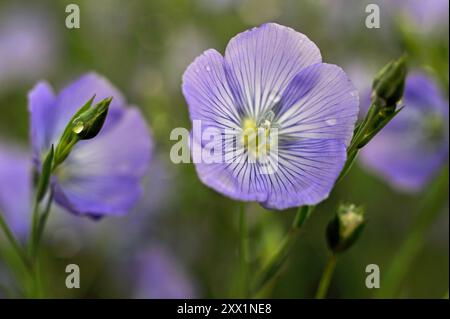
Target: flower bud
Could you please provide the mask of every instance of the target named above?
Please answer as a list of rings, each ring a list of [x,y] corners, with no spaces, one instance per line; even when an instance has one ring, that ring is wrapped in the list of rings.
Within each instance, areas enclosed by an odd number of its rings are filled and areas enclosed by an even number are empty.
[[[392,114],[395,110],[398,102],[402,98],[407,71],[406,62],[406,56],[403,56],[397,60],[392,61],[382,68],[375,77],[372,87],[372,101],[381,109],[379,110],[387,113],[385,115]]]
[[[108,112],[112,97],[107,98],[99,102],[95,106],[91,107],[93,101],[95,97],[95,94],[88,102],[77,111],[69,122],[64,131],[55,150],[54,163],[54,168],[63,162],[70,153],[74,145],[80,140],[85,140],[94,138],[100,131],[105,121]]]
[[[343,252],[353,245],[359,237],[365,224],[363,209],[353,204],[341,204],[335,216],[328,225],[326,232],[327,243],[329,247],[334,253]]]
[[[93,107],[88,109],[72,120],[72,132],[76,134],[80,140],[85,140],[94,138],[100,131],[103,125],[106,118],[108,112],[109,106],[113,98],[111,97],[101,101]]]
[[[406,62],[406,56],[402,56],[397,60],[390,62],[377,73],[373,82],[371,101],[371,105],[365,118],[362,123],[358,138],[355,142],[356,147],[359,149],[363,147],[397,115],[401,108],[397,109],[397,106],[403,95],[404,88],[407,71]]]

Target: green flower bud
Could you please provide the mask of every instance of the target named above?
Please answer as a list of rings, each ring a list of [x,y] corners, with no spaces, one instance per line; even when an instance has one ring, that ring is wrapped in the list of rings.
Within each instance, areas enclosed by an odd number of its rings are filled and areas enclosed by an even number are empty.
[[[88,102],[77,111],[67,125],[60,139],[55,151],[54,162],[54,168],[63,162],[69,155],[73,147],[78,141],[91,139],[98,135],[105,121],[108,112],[112,97],[107,98],[96,104],[95,106],[91,107],[93,101],[95,97],[95,94]]]
[[[335,216],[328,225],[326,232],[327,243],[331,251],[337,253],[345,251],[353,245],[359,237],[364,227],[365,223],[363,209],[353,204],[341,204]]]
[[[357,149],[362,148],[396,116],[401,109],[396,108],[403,95],[404,88],[407,71],[406,62],[406,55],[389,63],[378,72],[373,82],[371,101],[371,105],[365,118],[357,130],[353,143]]]
[[[372,102],[379,107],[381,111],[386,113],[385,115],[392,114],[395,110],[398,102],[399,102],[403,95],[404,88],[407,71],[406,60],[406,56],[403,56],[397,60],[391,62],[381,69],[375,77],[372,87]]]
[[[94,138],[100,131],[105,121],[109,108],[109,106],[113,98],[111,97],[101,101],[93,107],[88,109],[75,118],[72,122],[72,132],[76,134],[80,140],[85,140]]]

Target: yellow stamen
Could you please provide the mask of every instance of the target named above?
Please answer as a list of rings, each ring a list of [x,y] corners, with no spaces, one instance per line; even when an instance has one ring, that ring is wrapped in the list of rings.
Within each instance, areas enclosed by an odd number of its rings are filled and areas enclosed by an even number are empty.
[[[263,151],[262,147],[265,147],[265,152],[269,152],[270,148],[269,138],[270,132],[270,123],[265,123],[259,127],[257,126],[256,121],[250,118],[245,118],[242,124],[243,133],[242,136],[242,142],[245,148],[250,152],[257,158]]]

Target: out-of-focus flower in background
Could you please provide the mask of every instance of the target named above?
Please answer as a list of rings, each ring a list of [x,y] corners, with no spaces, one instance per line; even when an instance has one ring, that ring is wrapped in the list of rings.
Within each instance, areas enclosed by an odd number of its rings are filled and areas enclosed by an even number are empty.
[[[449,0],[404,0],[402,1],[383,1],[389,8],[393,8],[392,13],[398,17],[400,17],[410,24],[412,33],[426,33],[428,34],[432,31],[443,30],[447,30],[449,22]]]
[[[189,66],[183,77],[183,92],[188,104],[191,120],[202,120],[202,128],[213,127],[222,132],[226,129],[237,133],[225,135],[225,139],[218,152],[225,158],[228,152],[235,161],[229,165],[223,162],[209,164],[204,162],[196,164],[197,172],[202,182],[219,192],[237,200],[256,201],[269,208],[281,209],[318,203],[327,197],[346,160],[346,148],[351,138],[358,111],[358,93],[342,69],[334,65],[323,63],[318,47],[304,35],[291,29],[272,22],[236,35],[229,43],[224,56],[212,49],[206,51]],[[262,145],[256,145],[256,150],[244,142],[249,130],[264,129],[271,144],[271,127],[277,128],[277,144],[269,147],[276,148],[276,152],[268,153],[264,163],[257,154]],[[205,143],[198,139],[194,135],[194,143]],[[249,161],[248,156],[255,156],[257,161]],[[263,173],[267,166],[271,169],[271,173]]]
[[[151,160],[149,170],[144,177],[142,183],[143,192],[141,197],[130,213],[118,219],[111,220],[107,223],[93,223],[85,219],[81,219],[69,214],[55,214],[49,222],[49,228],[54,230],[51,236],[52,243],[57,254],[62,257],[73,256],[84,246],[92,246],[94,242],[109,242],[107,249],[113,255],[117,255],[117,251],[130,249],[128,247],[132,244],[138,244],[141,240],[145,242],[150,235],[154,235],[155,231],[158,226],[157,220],[163,212],[170,208],[171,199],[176,192],[173,177],[166,165],[161,159],[156,156]],[[118,232],[128,234],[126,239],[117,236]]]
[[[28,232],[31,216],[31,187],[32,181],[31,170],[32,168],[30,156],[24,151],[14,146],[9,145],[5,143],[0,143],[0,214],[4,215],[6,221],[15,235],[20,238],[24,238]]]
[[[47,76],[55,67],[58,59],[59,51],[57,28],[54,28],[53,16],[49,13],[30,5],[29,7],[7,6],[0,6],[0,93],[5,90],[15,85],[30,84],[43,76]]]
[[[417,191],[421,190],[445,162],[448,156],[449,131],[448,114],[449,105],[443,93],[433,79],[426,74],[417,72],[411,74],[406,81],[403,101],[404,107],[394,121],[390,122],[361,152],[361,162],[368,169],[382,176],[391,184],[397,188],[406,191]]]
[[[153,244],[137,253],[133,260],[132,283],[133,281],[133,298],[141,298],[162,299],[160,298],[177,299],[196,298],[197,294],[195,286],[180,264],[166,249],[159,245]]]
[[[97,217],[108,215],[121,215],[127,213],[137,201],[142,193],[141,180],[145,174],[149,163],[152,147],[152,142],[147,124],[138,109],[134,107],[126,107],[126,103],[119,91],[104,78],[94,73],[89,73],[63,89],[58,95],[54,95],[51,87],[45,82],[38,83],[29,94],[29,108],[31,116],[31,135],[33,150],[33,159],[38,168],[41,160],[52,144],[56,145],[66,126],[77,110],[96,94],[96,101],[109,97],[113,97],[105,123],[99,135],[92,140],[82,141],[76,144],[69,156],[56,170],[53,182],[56,202],[75,214],[87,215]]]

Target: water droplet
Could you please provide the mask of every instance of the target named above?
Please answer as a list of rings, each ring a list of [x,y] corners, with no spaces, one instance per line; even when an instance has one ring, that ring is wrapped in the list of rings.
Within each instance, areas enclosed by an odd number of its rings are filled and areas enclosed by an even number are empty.
[[[82,132],[84,128],[84,123],[80,121],[75,123],[74,122],[74,126],[72,130],[74,133],[78,134]]]
[[[354,96],[358,96],[358,91],[353,91],[349,93],[351,94],[349,95],[356,97]]]
[[[279,102],[281,98],[280,94],[272,93],[270,94],[268,99],[270,103],[274,103],[275,104]]]
[[[207,64],[206,69],[207,72],[211,71],[211,69],[209,65],[208,66]]]
[[[326,124],[330,126],[336,125],[337,121],[336,119],[331,118],[326,120]]]

